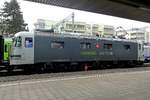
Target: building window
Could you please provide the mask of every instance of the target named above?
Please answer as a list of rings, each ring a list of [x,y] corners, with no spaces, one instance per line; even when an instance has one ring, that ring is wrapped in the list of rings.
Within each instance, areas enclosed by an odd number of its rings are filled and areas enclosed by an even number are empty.
[[[87,43],[84,42],[80,43],[80,48],[84,49],[88,49],[91,48],[91,43]]]
[[[131,50],[130,45],[124,45],[125,50],[130,50],[130,48]]]
[[[52,43],[51,41],[51,48],[64,48],[64,42],[53,41]]]
[[[112,44],[104,44],[104,49],[108,50],[112,50]]]

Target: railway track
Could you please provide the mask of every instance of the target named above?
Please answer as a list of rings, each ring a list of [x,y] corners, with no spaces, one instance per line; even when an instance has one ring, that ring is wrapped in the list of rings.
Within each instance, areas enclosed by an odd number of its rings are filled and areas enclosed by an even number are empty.
[[[129,68],[121,68],[105,69],[93,70],[83,71],[67,72],[54,72],[56,73],[43,72],[39,73],[35,72],[29,72],[27,73],[22,70],[15,70],[14,72],[8,73],[4,71],[2,72],[0,72],[0,83],[6,82],[17,81],[27,80],[38,79],[52,78],[57,77],[66,77],[70,76],[68,77],[72,76],[89,75],[100,74],[115,73],[128,72],[143,71],[150,70],[150,63],[147,63],[142,66],[135,67]]]

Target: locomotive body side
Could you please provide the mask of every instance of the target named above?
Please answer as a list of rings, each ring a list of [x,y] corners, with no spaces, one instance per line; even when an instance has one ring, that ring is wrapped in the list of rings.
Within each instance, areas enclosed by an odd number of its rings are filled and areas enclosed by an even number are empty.
[[[42,63],[61,62],[105,62],[129,62],[127,61],[134,63],[141,62],[143,61],[143,57],[142,44],[137,43],[139,42],[121,41],[112,40],[106,39],[100,39],[102,38],[95,40],[96,39],[79,38],[61,37],[52,37],[47,34],[43,35],[41,34],[39,35],[35,35],[35,44],[34,59],[35,63]]]

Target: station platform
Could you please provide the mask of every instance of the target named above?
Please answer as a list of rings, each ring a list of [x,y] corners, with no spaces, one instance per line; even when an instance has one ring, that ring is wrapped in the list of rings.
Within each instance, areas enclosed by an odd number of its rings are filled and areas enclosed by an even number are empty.
[[[43,79],[38,79],[19,81],[9,82],[5,82],[0,84],[0,100],[150,100],[150,71],[137,71],[135,72],[129,72],[113,73],[103,74],[83,75],[70,76],[64,77],[66,76],[59,77],[55,77]]]

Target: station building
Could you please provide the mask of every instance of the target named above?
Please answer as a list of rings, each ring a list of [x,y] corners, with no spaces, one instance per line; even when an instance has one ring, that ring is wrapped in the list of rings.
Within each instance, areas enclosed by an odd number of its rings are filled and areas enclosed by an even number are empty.
[[[74,25],[71,21],[67,21],[62,24],[60,24],[56,31],[59,32],[69,32],[80,33],[82,35],[91,35],[103,37],[112,37],[115,33],[115,28],[113,26],[100,24],[91,24],[84,22],[74,22]],[[38,19],[36,23],[34,25],[36,30],[37,29],[50,29],[54,27],[55,27],[56,24],[60,22],[55,21],[42,19]]]

